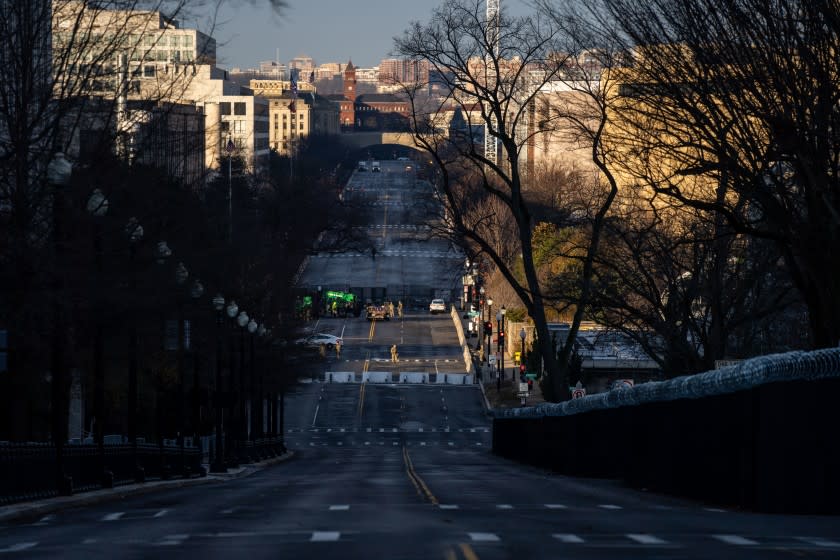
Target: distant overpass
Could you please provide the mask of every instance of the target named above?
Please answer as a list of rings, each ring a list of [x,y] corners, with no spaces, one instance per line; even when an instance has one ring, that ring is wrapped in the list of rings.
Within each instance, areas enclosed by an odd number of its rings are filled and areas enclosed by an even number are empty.
[[[400,145],[412,148],[417,149],[412,133],[408,132],[392,132],[370,131],[368,132],[357,132],[343,133],[338,136],[341,142],[347,146],[352,148],[361,149],[375,145]]]

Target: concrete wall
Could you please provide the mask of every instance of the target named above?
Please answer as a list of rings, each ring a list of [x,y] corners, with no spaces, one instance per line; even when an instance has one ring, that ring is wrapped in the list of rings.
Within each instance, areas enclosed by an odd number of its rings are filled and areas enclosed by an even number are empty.
[[[840,513],[840,450],[834,433],[840,422],[840,409],[836,405],[836,395],[840,393],[840,349],[832,349],[809,353],[799,352],[758,358],[723,370],[620,390],[557,404],[494,412],[493,451],[500,455],[574,476],[617,478],[632,486],[728,505],[769,512]]]

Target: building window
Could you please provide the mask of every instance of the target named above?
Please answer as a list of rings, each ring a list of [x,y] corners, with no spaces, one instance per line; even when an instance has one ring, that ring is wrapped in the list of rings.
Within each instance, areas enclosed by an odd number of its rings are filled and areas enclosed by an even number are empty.
[[[223,115],[230,115],[231,113],[231,106],[230,102],[221,102],[220,105],[220,114]]]
[[[246,103],[244,102],[235,102],[234,105],[234,114],[237,115],[245,115],[247,114],[246,109]]]
[[[143,69],[143,73],[144,77],[148,78],[152,78],[156,76],[155,75],[156,67],[153,65],[145,65]]]
[[[299,127],[302,132],[304,129],[304,123],[302,120]]]
[[[221,121],[220,124],[220,131],[224,133],[226,133],[230,131],[230,123],[227,121]]]

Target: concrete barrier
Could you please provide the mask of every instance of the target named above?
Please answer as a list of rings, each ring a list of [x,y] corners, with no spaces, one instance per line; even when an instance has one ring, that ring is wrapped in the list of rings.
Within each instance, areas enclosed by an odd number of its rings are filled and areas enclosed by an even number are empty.
[[[368,371],[362,373],[362,382],[371,383],[390,383],[393,381],[392,372],[378,372],[380,371],[372,372]]]
[[[401,372],[399,380],[400,383],[428,383],[428,374],[424,372]]]
[[[459,345],[464,346],[466,342],[464,334],[463,328],[460,317],[454,305],[453,307],[452,305],[450,313],[452,319],[458,336],[459,341]]]
[[[435,374],[435,382],[438,384],[445,384],[446,382],[446,373],[442,372],[439,372]]]
[[[355,383],[355,372],[333,372],[325,372],[325,383]]]
[[[470,384],[474,383],[474,376],[471,374],[463,374],[447,373],[445,376],[446,379],[444,383],[457,385]]]

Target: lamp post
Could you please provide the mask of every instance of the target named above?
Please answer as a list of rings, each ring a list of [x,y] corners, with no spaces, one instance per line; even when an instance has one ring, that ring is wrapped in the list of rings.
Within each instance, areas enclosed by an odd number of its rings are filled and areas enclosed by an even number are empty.
[[[235,468],[239,465],[236,457],[235,427],[234,419],[236,399],[234,395],[235,350],[234,346],[233,329],[229,330],[229,358],[228,393],[227,422],[225,422],[226,431],[229,438],[225,447],[227,454],[227,462],[228,466]],[[232,324],[235,320],[239,309],[236,303],[232,300],[226,305],[226,313]]]
[[[501,345],[501,337],[502,339],[501,323],[503,318],[501,310],[496,313],[497,329],[497,353],[500,354],[500,359],[498,372],[497,379],[497,390],[500,394],[501,388],[501,381],[504,374],[504,359],[503,352],[499,352]]]
[[[258,431],[263,440],[266,436],[267,431],[266,426],[266,399],[264,389],[264,363],[261,359],[258,363],[258,399],[259,403],[258,414],[259,418],[258,423]],[[256,332],[260,346],[261,351],[265,343],[265,339],[268,331],[263,324],[260,324]],[[264,350],[261,354],[264,355]]]
[[[129,309],[129,365],[127,430],[129,441],[131,442],[134,467],[135,471],[134,476],[136,482],[143,482],[145,478],[145,472],[138,462],[137,425],[137,390],[138,368],[138,343],[137,322],[133,306],[137,300],[136,257],[137,244],[143,239],[144,233],[143,228],[135,217],[130,217],[124,231],[128,237],[129,243],[130,277],[130,295],[131,301]]]
[[[177,341],[176,356],[177,364],[178,384],[177,413],[178,417],[177,438],[179,447],[180,465],[180,471],[182,475],[186,475],[185,450],[185,415],[184,408],[185,386],[185,333],[183,313],[183,297],[182,290],[189,277],[189,272],[183,262],[179,262],[176,267],[175,274],[175,280],[178,287],[176,297]]]
[[[505,323],[506,313],[506,309],[503,304],[500,311],[501,315],[501,328],[498,335],[500,350],[501,376],[504,376],[505,372],[504,363],[504,358],[506,342]]]
[[[223,314],[225,306],[225,299],[221,294],[217,294],[212,301],[213,307],[216,313],[216,356],[215,387],[215,451],[214,460],[211,466],[211,472],[218,473],[223,473],[227,472],[224,459],[223,420],[222,389],[222,342],[221,333],[223,321]]]
[[[526,332],[523,326],[519,332],[519,336],[521,341],[520,364],[524,364],[525,358],[525,346]]]
[[[102,477],[102,485],[109,488],[113,486],[113,476],[110,472],[106,472],[104,446],[105,405],[104,388],[104,332],[101,307],[103,266],[102,259],[102,218],[107,214],[109,202],[100,189],[95,189],[89,198],[86,207],[87,212],[93,217],[94,229],[93,239],[95,264],[94,281],[91,286],[93,293],[91,298],[94,329],[94,349],[93,362],[94,384],[94,440],[98,449],[98,467],[99,473]]]
[[[49,165],[47,171],[47,178],[52,188],[52,242],[54,254],[52,286],[53,290],[52,306],[51,377],[51,408],[52,438],[56,454],[56,483],[60,494],[72,494],[72,478],[64,474],[64,445],[67,438],[66,421],[66,407],[64,339],[65,334],[63,306],[63,286],[61,268],[63,255],[62,238],[63,189],[69,184],[73,169],[72,165],[65,157],[63,153],[57,152]]]
[[[245,333],[250,319],[247,313],[243,310],[238,315],[236,321],[240,329],[239,380],[238,416],[237,429],[237,448],[239,452],[239,462],[247,462],[246,443],[247,439],[247,419],[248,415],[246,394],[245,389]]]
[[[492,336],[492,332],[488,331],[487,336],[486,357],[488,365],[489,363],[489,356],[492,349],[491,344]],[[488,298],[487,303],[488,307],[487,320],[492,327],[492,308],[493,302],[492,298]]]
[[[226,149],[228,156],[228,216],[229,220],[228,237],[228,242],[232,244],[233,227],[232,202],[232,156],[235,146],[230,135],[229,134],[226,145]]]
[[[249,439],[254,440],[258,435],[256,401],[256,370],[254,340],[254,334],[257,330],[258,326],[257,322],[253,318],[249,320],[246,328],[249,334],[249,351],[250,355],[249,384]]]
[[[196,346],[196,335],[195,326],[192,321],[188,321],[189,331],[186,343],[186,349],[192,353],[193,361],[193,385],[191,431],[193,435],[193,443],[198,449],[200,454],[203,452],[200,434],[201,429],[200,376],[201,365],[200,360],[200,355]],[[192,284],[190,290],[190,298],[194,303],[204,294],[204,288],[202,283],[197,278]]]

